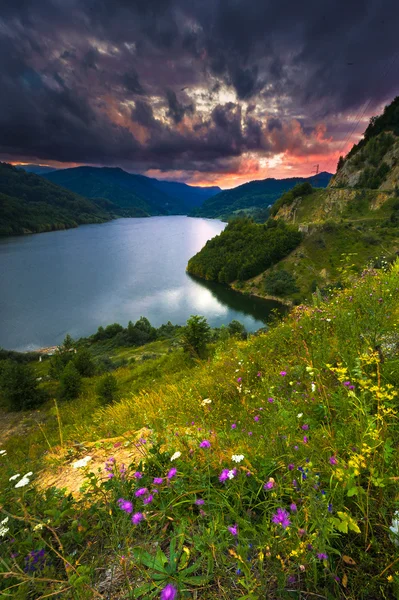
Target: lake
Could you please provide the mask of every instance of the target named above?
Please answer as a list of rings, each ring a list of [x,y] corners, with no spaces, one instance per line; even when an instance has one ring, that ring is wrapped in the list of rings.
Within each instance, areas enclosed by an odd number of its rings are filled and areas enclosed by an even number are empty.
[[[100,325],[105,326],[117,321],[125,327],[129,320],[135,321],[143,315],[156,327],[168,321],[183,325],[192,314],[204,315],[212,326],[220,326],[236,319],[242,322],[249,331],[254,331],[263,326],[271,310],[280,306],[276,303],[244,296],[218,284],[198,281],[185,272],[188,259],[201,249],[207,241],[221,232],[226,224],[221,221],[180,216],[138,218],[120,219],[106,223],[81,226],[75,229],[17,237],[0,238],[0,347],[22,351],[60,344],[68,332],[75,338],[93,334]]]

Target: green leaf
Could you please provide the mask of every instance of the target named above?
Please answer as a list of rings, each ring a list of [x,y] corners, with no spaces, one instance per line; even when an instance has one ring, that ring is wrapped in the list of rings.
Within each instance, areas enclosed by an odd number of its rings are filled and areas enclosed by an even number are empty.
[[[348,489],[347,494],[348,497],[351,497],[355,495],[358,495],[358,488],[356,486]]]
[[[167,562],[167,558],[159,547],[158,547],[156,556],[155,557],[150,554],[144,550],[139,548],[133,549],[133,553],[138,563],[143,565],[151,569],[155,569],[166,574],[167,572],[164,566]]]
[[[209,577],[205,575],[199,575],[197,576],[184,577],[183,579],[184,583],[196,586],[205,584],[209,581]]]
[[[156,592],[156,586],[152,583],[148,583],[143,585],[138,588],[134,589],[133,594],[133,598],[138,598],[150,592],[155,589]]]

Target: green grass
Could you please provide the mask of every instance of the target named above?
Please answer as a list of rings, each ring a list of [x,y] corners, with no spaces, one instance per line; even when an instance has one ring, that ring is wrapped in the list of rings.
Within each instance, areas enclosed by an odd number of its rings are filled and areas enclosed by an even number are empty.
[[[399,263],[390,270],[370,270],[357,280],[347,272],[352,284],[347,289],[333,293],[328,301],[315,296],[313,306],[295,308],[291,315],[264,334],[242,341],[231,339],[214,346],[209,360],[192,362],[179,350],[114,371],[124,391],[120,402],[101,407],[93,394],[94,381],[86,380],[80,399],[59,405],[65,449],[72,448],[72,443],[105,439],[147,427],[149,432],[137,448],[137,457],[122,475],[120,464],[107,462],[115,477],[105,480],[97,471],[90,475],[79,499],[53,490],[44,495],[35,489],[48,448],[43,431],[51,445],[58,443],[56,413],[42,408],[42,433],[32,425],[23,438],[12,438],[4,445],[8,455],[1,458],[2,510],[9,514],[8,531],[0,541],[3,573],[10,573],[0,585],[3,592],[13,584],[12,597],[19,599],[56,594],[67,599],[106,598],[159,598],[162,589],[171,584],[178,590],[178,598],[237,599],[340,598],[370,600],[399,597],[399,559],[390,528],[399,503],[397,471],[399,442],[398,409],[399,361],[396,354],[399,342]],[[144,519],[136,526],[118,505],[118,499],[131,500]],[[34,470],[31,484],[16,490],[9,476]],[[30,552],[44,549],[45,563],[36,558],[37,571],[23,572]],[[158,489],[148,504],[134,494],[139,488]],[[290,522],[286,529],[272,518],[284,509]],[[123,442],[136,448],[132,433]],[[202,440],[209,440],[210,448],[199,447]],[[153,477],[165,478],[161,484],[153,484]],[[244,455],[236,464],[231,455]],[[135,471],[143,472],[141,480],[134,477]],[[225,469],[225,482],[218,480]],[[171,462],[176,451],[182,454]]]

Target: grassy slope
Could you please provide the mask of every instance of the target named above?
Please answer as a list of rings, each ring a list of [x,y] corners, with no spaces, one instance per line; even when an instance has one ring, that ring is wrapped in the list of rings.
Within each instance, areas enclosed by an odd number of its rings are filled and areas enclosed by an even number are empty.
[[[15,436],[2,446],[8,451],[0,475],[6,509],[12,514],[23,515],[17,499],[21,497],[27,511],[23,517],[29,524],[32,513],[39,522],[49,518],[50,530],[21,530],[20,523],[10,516],[9,526],[14,542],[0,545],[10,570],[16,572],[8,553],[17,550],[16,565],[33,549],[45,548],[48,563],[43,574],[50,580],[42,582],[29,573],[6,579],[3,588],[25,577],[29,580],[14,590],[14,598],[25,598],[29,587],[37,596],[63,589],[63,598],[94,598],[101,591],[115,598],[131,597],[141,584],[154,582],[155,587],[142,593],[145,598],[156,597],[168,581],[179,587],[181,595],[199,585],[199,598],[298,598],[312,592],[324,598],[368,599],[395,599],[399,592],[397,550],[389,537],[391,520],[399,504],[397,469],[399,438],[396,397],[389,386],[399,385],[398,334],[398,294],[399,264],[390,273],[370,272],[327,302],[319,300],[313,308],[298,307],[285,322],[246,342],[229,341],[216,347],[212,360],[189,364],[179,350],[116,372],[123,389],[123,400],[109,407],[99,407],[92,391],[94,380],[88,380],[80,400],[60,405],[64,448],[60,450],[56,414],[48,408],[40,411],[41,431],[33,419],[22,438]],[[63,462],[80,457],[72,443],[113,437],[148,426],[153,432],[142,451],[147,456],[143,479],[138,482],[131,475],[140,465],[133,463],[128,478],[122,480],[116,467],[114,478],[101,484],[95,476],[79,502],[53,495],[44,501],[31,485],[17,491],[7,479],[16,472],[39,469],[46,464],[46,438]],[[174,538],[184,546],[179,571],[153,579],[154,571],[138,558],[139,547],[154,555],[156,541],[170,561],[169,541]],[[153,502],[145,507],[133,492],[140,486],[151,487],[152,476],[164,476],[171,466],[170,457],[178,449],[183,455],[172,464],[179,470],[169,484],[162,484]],[[116,504],[119,497],[134,499],[135,510],[146,511],[146,521],[136,528]],[[289,511],[291,524],[287,530],[271,521],[278,507]],[[222,469],[237,467],[237,473],[224,484],[217,480]],[[69,565],[65,570],[62,559],[49,549],[57,534],[63,545],[58,551]],[[211,449],[199,449],[201,439],[210,439]],[[240,465],[231,461],[231,454],[245,455]],[[237,523],[239,536],[234,537],[227,528]],[[106,568],[114,572],[111,584],[104,575]],[[202,558],[189,575],[184,569]],[[204,507],[194,506],[195,498],[204,498]],[[154,352],[164,351],[166,346],[156,342]],[[130,433],[120,440],[128,444],[133,440]],[[117,353],[132,358],[127,348]],[[264,490],[264,482],[272,482],[271,490]]]

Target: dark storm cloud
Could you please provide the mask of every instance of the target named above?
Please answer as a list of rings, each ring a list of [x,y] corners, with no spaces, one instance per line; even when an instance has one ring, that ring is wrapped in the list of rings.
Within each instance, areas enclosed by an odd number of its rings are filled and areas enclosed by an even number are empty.
[[[396,0],[308,0],[302,3],[292,0],[135,0],[38,0],[0,0],[0,153],[11,160],[26,157],[32,159],[130,165],[132,169],[193,169],[223,172],[235,167],[245,151],[264,156],[286,151],[305,154],[322,150],[313,133],[322,118],[337,139],[344,139],[347,129],[345,118],[365,107],[368,113],[398,93],[399,45],[397,33],[399,6]],[[236,100],[231,102],[227,92],[234,92]],[[303,127],[299,129],[291,124],[294,119]]]

